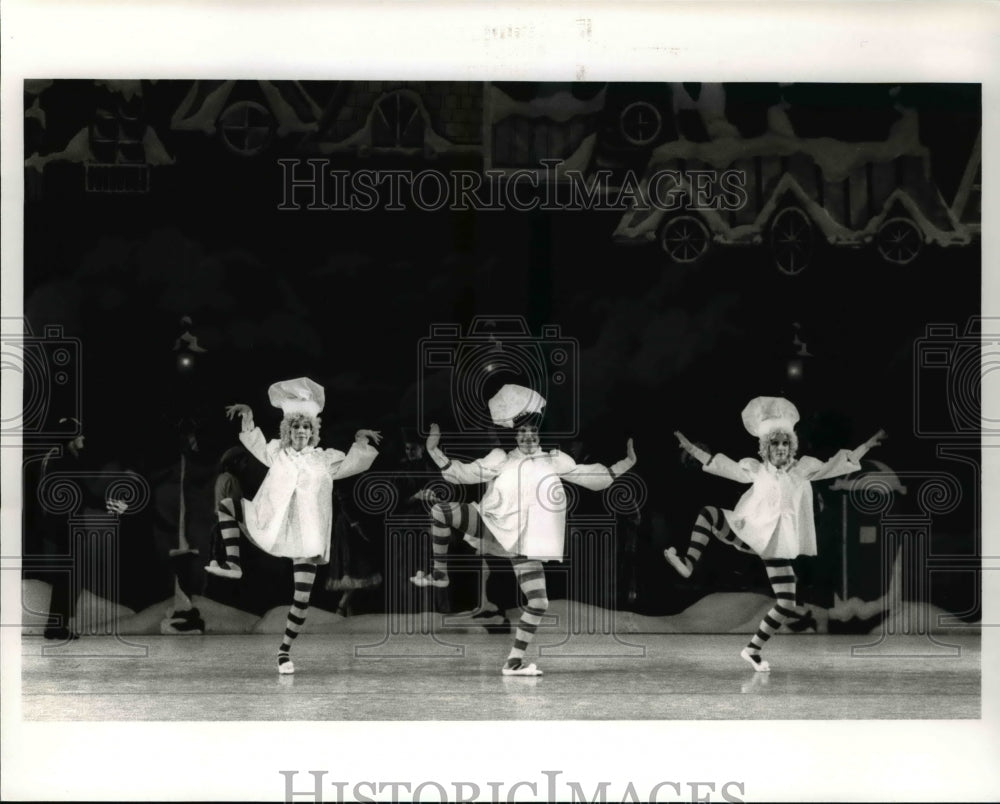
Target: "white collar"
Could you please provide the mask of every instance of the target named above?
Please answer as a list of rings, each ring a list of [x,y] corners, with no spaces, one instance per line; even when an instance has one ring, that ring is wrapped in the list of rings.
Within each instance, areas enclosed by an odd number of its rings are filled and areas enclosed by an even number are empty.
[[[523,453],[518,447],[514,447],[508,454],[508,459],[525,460],[535,460],[540,458],[551,457],[552,451],[545,450],[540,447],[535,453],[529,454]]]

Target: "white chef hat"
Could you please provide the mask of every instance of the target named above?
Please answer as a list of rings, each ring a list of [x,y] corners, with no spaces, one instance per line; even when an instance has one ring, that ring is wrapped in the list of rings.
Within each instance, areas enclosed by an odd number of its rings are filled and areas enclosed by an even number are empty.
[[[799,421],[799,412],[793,403],[782,397],[762,397],[753,398],[742,411],[742,419],[745,427],[750,434],[759,437],[766,435],[771,432],[777,430],[792,432],[795,424]]]
[[[541,413],[545,407],[547,401],[536,392],[528,388],[511,384],[506,384],[489,400],[488,405],[493,423],[503,427],[510,428],[514,427],[514,420],[521,416],[528,414]]]
[[[325,395],[324,388],[307,377],[278,382],[271,385],[268,391],[269,400],[273,406],[281,408],[285,416],[300,412],[315,418],[323,408],[325,403]]]

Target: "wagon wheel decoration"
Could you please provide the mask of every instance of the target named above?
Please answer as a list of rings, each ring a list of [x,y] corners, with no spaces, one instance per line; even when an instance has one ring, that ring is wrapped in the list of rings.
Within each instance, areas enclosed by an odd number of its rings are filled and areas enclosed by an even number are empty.
[[[706,226],[698,217],[691,215],[680,215],[669,219],[662,227],[660,235],[660,244],[662,248],[673,262],[681,264],[691,264],[696,262],[707,253],[711,240],[710,234]]]
[[[808,266],[814,249],[815,233],[811,222],[806,213],[796,207],[786,207],[779,212],[772,221],[769,234],[770,244],[776,267],[785,274],[792,275],[798,274]]]
[[[619,128],[624,139],[633,146],[642,146],[650,144],[659,136],[662,129],[662,116],[655,106],[645,101],[637,101],[630,104],[621,112],[619,120]]]
[[[880,226],[876,236],[876,246],[881,257],[888,262],[900,265],[905,265],[913,261],[921,251],[923,243],[923,239],[919,229],[913,221],[904,217],[895,217],[887,220]]]
[[[228,107],[220,117],[220,129],[223,142],[227,148],[237,155],[249,157],[257,155],[264,151],[272,139],[275,127],[274,119],[269,110],[260,104],[252,101],[240,101]]]

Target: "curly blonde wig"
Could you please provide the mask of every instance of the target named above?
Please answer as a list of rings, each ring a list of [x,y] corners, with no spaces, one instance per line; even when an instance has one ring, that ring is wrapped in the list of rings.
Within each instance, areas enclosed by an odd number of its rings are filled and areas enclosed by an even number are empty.
[[[291,434],[292,428],[296,426],[301,422],[305,422],[309,424],[312,432],[309,441],[309,446],[317,446],[319,442],[319,435],[321,424],[321,419],[317,416],[310,416],[304,413],[292,413],[285,416],[282,420],[280,426],[280,440],[282,447],[286,448],[291,446]]]
[[[768,461],[768,447],[772,439],[776,435],[784,435],[788,437],[789,441],[790,451],[789,460],[793,460],[796,456],[799,445],[797,434],[793,430],[775,429],[759,437],[758,455],[766,462]]]

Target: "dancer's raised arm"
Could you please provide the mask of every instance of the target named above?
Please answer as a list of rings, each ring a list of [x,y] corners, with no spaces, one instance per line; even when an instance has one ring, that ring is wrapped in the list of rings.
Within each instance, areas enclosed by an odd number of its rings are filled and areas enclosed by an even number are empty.
[[[231,421],[237,414],[241,417],[241,426],[242,432],[248,432],[254,429],[254,419],[252,411],[250,407],[244,404],[234,404],[226,407],[225,411],[227,416]]]
[[[363,446],[368,446],[370,439],[376,446],[380,444],[382,437],[381,432],[368,429],[359,429],[355,435],[355,441]]]
[[[858,462],[873,448],[880,445],[883,440],[888,437],[884,429],[881,429],[862,444],[850,452],[850,457],[853,461]]]
[[[465,463],[449,459],[439,447],[440,437],[440,431],[437,423],[432,423],[426,443],[427,453],[441,470],[443,479],[458,484],[475,484],[484,483],[496,478],[506,458],[506,454],[501,449],[494,449],[487,456],[469,463]]]
[[[674,434],[682,448],[689,454],[703,465],[709,462],[711,458],[711,454],[689,441],[680,431],[674,431]]]
[[[617,462],[609,467],[599,463],[583,464],[575,464],[569,456],[561,452],[557,457],[573,468],[559,472],[562,479],[593,491],[601,491],[609,487],[618,477],[632,469],[637,462],[633,439],[629,438],[626,444],[626,457]]]
[[[877,433],[853,450],[841,450],[825,463],[807,456],[800,461],[800,467],[798,471],[811,481],[831,478],[856,472],[861,470],[860,460],[867,454],[869,450],[880,444],[888,435],[881,428]]]
[[[251,408],[244,404],[235,404],[226,407],[225,411],[228,418],[232,421],[238,414],[241,419],[241,430],[239,438],[241,442],[257,461],[269,467],[273,464],[274,452],[281,446],[275,441],[270,450],[263,434],[255,424]]]
[[[373,441],[376,445],[380,443],[382,437],[380,432],[367,429],[361,429],[356,432],[354,442],[346,454],[335,449],[326,449],[325,454],[329,460],[329,470],[333,479],[341,480],[368,470],[379,453],[369,441]]]

